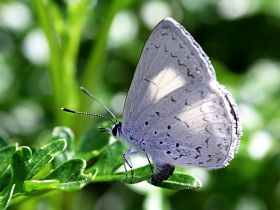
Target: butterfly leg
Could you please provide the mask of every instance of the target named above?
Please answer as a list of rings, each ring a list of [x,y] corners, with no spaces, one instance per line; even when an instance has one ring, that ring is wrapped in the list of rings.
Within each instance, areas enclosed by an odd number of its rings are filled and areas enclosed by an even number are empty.
[[[150,160],[149,156],[145,153],[147,159],[151,169],[152,173],[153,176],[154,174],[153,167]]]
[[[126,153],[123,153],[124,166],[126,174],[126,178],[127,180],[127,176],[128,172],[126,167],[126,163],[128,165],[131,171],[131,175],[133,179],[134,175],[134,171],[132,163],[130,158],[128,157],[137,153],[137,151],[130,151]]]
[[[155,185],[169,178],[173,173],[175,169],[175,166],[171,165],[167,163],[163,163],[165,164],[156,164],[156,167],[153,176],[151,178],[151,182],[154,186]]]

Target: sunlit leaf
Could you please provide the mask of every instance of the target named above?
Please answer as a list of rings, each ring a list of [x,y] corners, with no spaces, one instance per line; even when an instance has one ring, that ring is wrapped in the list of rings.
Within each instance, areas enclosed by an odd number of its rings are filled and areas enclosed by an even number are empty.
[[[53,160],[54,157],[63,151],[66,147],[66,142],[64,139],[60,139],[51,142],[45,145],[36,151],[32,156],[29,162],[26,167],[27,169],[27,179],[29,179],[33,177],[35,175],[44,167]]]
[[[84,160],[80,159],[73,159],[66,162],[57,168],[53,170],[50,174],[43,178],[42,180],[57,180],[61,183],[53,188],[67,191],[75,191],[80,189],[90,182],[92,176],[84,174],[83,172],[86,166],[86,162]]]
[[[156,186],[168,189],[176,190],[195,189],[201,188],[202,186],[201,182],[195,177],[184,173],[174,172],[172,176],[169,179],[162,182],[156,185]]]
[[[127,173],[123,172],[125,173],[125,178],[121,180],[125,183],[132,184],[133,184],[148,180],[151,176],[153,174],[152,171],[151,165],[148,165],[141,167],[134,170],[133,175],[132,177],[131,171],[128,171]]]
[[[28,193],[29,192],[39,191],[46,190],[56,189],[59,184],[60,184],[59,180],[26,180],[24,183],[23,187],[24,191]]]

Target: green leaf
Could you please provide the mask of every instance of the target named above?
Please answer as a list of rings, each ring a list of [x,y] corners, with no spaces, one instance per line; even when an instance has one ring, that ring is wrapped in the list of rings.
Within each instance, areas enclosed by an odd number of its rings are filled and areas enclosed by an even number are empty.
[[[130,170],[126,172],[114,173],[116,174],[102,175],[103,174],[96,176],[96,178],[92,181],[95,182],[102,182],[117,181],[121,181],[128,184],[133,184],[141,182],[147,180],[151,177],[152,173],[152,170],[150,165],[146,165],[146,166],[141,167],[134,170],[133,178]]]
[[[12,145],[7,146],[0,149],[0,161],[1,159],[0,168],[0,180],[1,180],[5,173],[9,168],[11,159],[16,150],[17,146],[16,144],[12,144]]]
[[[76,152],[82,154],[87,153],[92,151],[96,151],[101,149],[106,145],[108,145],[110,136],[109,135],[104,133],[102,134],[101,134],[99,129],[95,128],[93,128],[88,131],[85,134],[78,142],[76,146]]]
[[[125,179],[126,175],[123,173],[119,173],[117,174],[101,175],[96,176],[92,181],[93,182],[106,182],[117,181],[121,181]],[[95,173],[98,174],[98,170],[99,169],[95,168],[96,172],[95,170]]]
[[[152,170],[151,165],[148,165],[141,167],[134,170],[133,178],[131,175],[131,172],[129,172],[127,173],[125,178],[122,180],[124,183],[133,184],[148,180],[152,175],[153,174]]]
[[[114,173],[114,171],[118,169],[123,163],[123,153],[125,148],[123,144],[121,142],[117,141],[114,143],[109,145],[105,148],[104,149],[97,161],[92,167],[87,170],[87,172],[92,172],[97,170],[98,172],[97,176],[109,175]]]
[[[31,151],[28,147],[21,147],[13,154],[11,162],[12,170],[12,176],[11,183],[14,184],[15,184],[15,193],[19,193],[22,192],[23,184],[24,181],[26,177],[26,172],[25,163],[30,155]]]
[[[9,205],[11,201],[12,196],[15,188],[15,184],[12,184],[8,186],[1,192],[0,193],[0,209],[3,210],[7,209],[7,208]]]
[[[41,180],[57,180],[61,183],[53,188],[58,189],[65,191],[75,191],[80,189],[90,182],[92,178],[91,175],[87,175],[83,173],[86,166],[86,162],[84,160],[80,159],[73,159],[66,162],[54,170],[48,175]]]
[[[35,175],[43,168],[49,163],[53,160],[53,158],[63,151],[66,147],[66,142],[64,139],[61,139],[50,142],[39,149],[34,153],[26,167],[27,169],[27,175],[26,179],[30,179]]]
[[[76,158],[80,158],[85,160],[86,161],[91,161],[93,159],[97,159],[100,155],[102,152],[102,151],[93,150],[93,151],[81,154],[77,154],[76,157]]]
[[[52,133],[52,137],[54,140],[61,139],[65,139],[67,144],[66,150],[68,151],[72,151],[73,146],[75,138],[74,134],[71,129],[65,126],[58,126],[54,128]]]
[[[57,188],[60,183],[60,181],[58,180],[26,180],[24,183],[23,188],[26,193],[30,193],[30,192],[46,190],[57,189]]]
[[[146,165],[146,166],[141,167],[134,170],[134,173],[132,178],[131,171],[126,172],[122,172],[114,174],[104,174],[98,173],[98,176],[92,181],[95,182],[102,182],[117,181],[121,181],[128,184],[133,184],[138,183],[144,181],[148,181],[149,183],[149,180],[152,175],[152,169],[150,165]],[[201,182],[197,178],[190,175],[178,172],[174,172],[174,173],[169,179],[162,182],[156,185],[156,186],[168,189],[176,190],[197,189],[202,187]]]
[[[55,157],[54,166],[56,167],[60,165],[66,161],[71,159],[72,158],[73,158],[74,145],[74,141],[75,139],[74,134],[70,128],[63,126],[58,126],[54,128],[52,133],[53,139],[65,139],[67,144],[67,146],[65,150]]]
[[[25,164],[27,164],[30,159],[32,155],[32,152],[30,148],[26,146],[22,146],[18,148],[19,151],[20,149],[23,155],[23,159]]]
[[[201,188],[202,186],[201,181],[196,178],[196,177],[186,174],[178,172],[174,172],[172,176],[169,179],[162,182],[156,185],[156,186],[168,189],[177,190],[196,189]]]

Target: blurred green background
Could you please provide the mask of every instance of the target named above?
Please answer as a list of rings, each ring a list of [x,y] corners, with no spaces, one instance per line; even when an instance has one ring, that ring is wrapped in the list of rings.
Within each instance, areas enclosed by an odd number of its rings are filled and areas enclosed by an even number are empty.
[[[65,125],[72,128],[78,139],[87,130],[96,126],[96,120],[85,117],[71,115],[60,111],[60,107],[64,107],[97,113],[105,112],[79,90],[79,86],[85,86],[114,111],[117,115],[121,117],[124,100],[143,46],[153,27],[164,17],[171,16],[184,25],[209,56],[216,71],[218,80],[231,90],[238,103],[244,132],[238,154],[226,169],[208,171],[196,168],[186,169],[187,173],[193,174],[202,180],[203,188],[198,191],[168,191],[145,184],[127,185],[118,182],[91,184],[81,191],[72,193],[52,192],[40,197],[35,197],[14,205],[9,209],[22,210],[65,210],[154,209],[253,210],[280,210],[280,202],[280,61],[280,0],[175,0],[171,1],[109,0],[42,0],[4,1],[0,2],[0,136],[9,143],[16,141],[35,148],[49,141],[52,129],[58,125]]]

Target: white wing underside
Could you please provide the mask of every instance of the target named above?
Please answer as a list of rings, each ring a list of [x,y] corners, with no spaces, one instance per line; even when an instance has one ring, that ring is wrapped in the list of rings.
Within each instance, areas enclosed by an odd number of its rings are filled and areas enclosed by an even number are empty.
[[[238,139],[240,132],[239,120],[235,109],[236,105],[227,91],[216,80],[215,74],[211,64],[206,55],[188,32],[172,18],[166,18],[157,25],[151,34],[144,47],[132,82],[129,90],[124,109],[122,129],[123,137],[134,147],[144,151],[155,161],[184,166],[198,166],[208,168],[218,168],[226,166],[233,157],[238,145]]]

